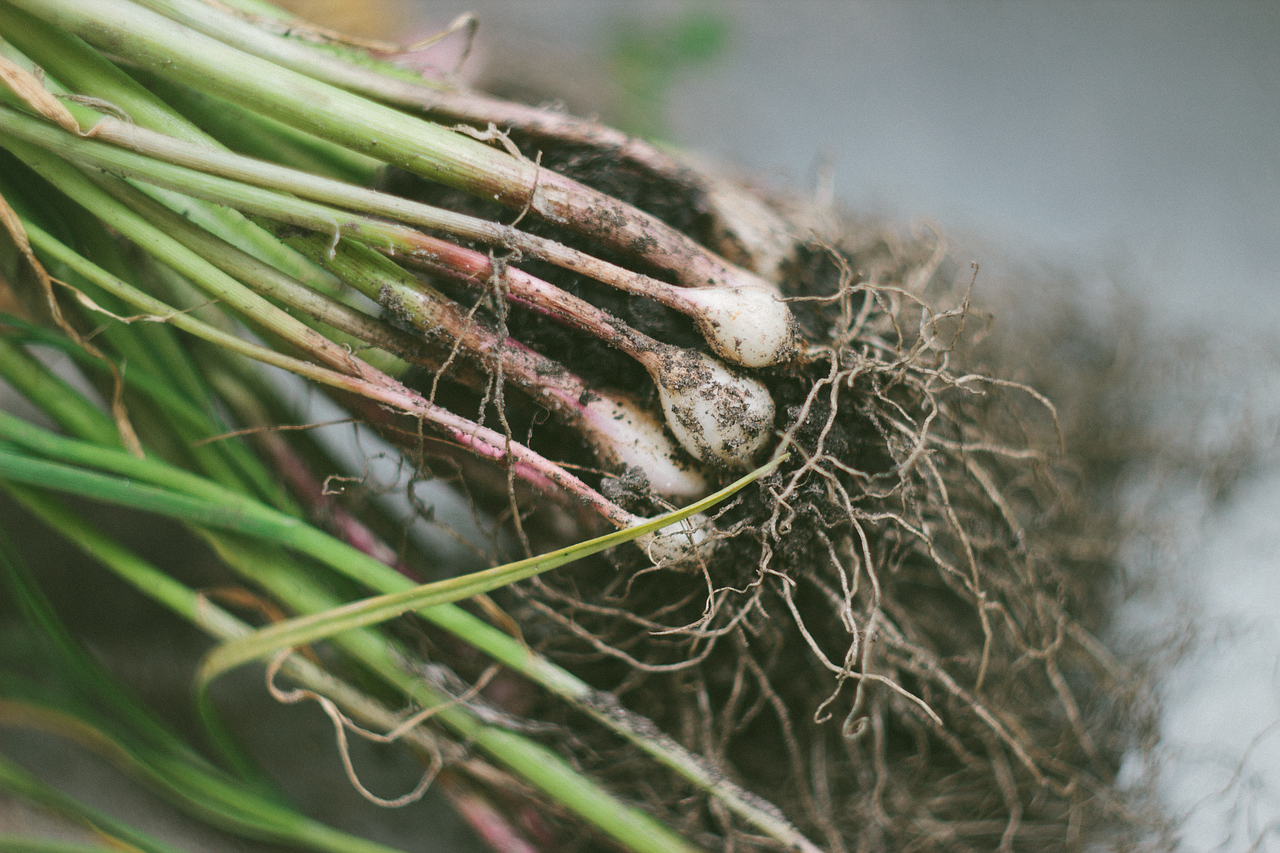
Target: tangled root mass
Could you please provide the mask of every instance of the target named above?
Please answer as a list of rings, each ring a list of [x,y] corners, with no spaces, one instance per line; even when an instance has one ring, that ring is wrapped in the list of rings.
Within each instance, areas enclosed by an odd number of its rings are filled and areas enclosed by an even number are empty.
[[[791,364],[758,372],[776,401],[778,438],[791,455],[778,472],[741,494],[715,517],[719,546],[696,566],[654,566],[634,548],[535,579],[509,591],[506,605],[531,645],[609,692],[743,786],[777,805],[823,848],[839,850],[1078,850],[1101,840],[1118,847],[1139,836],[1140,809],[1114,786],[1120,760],[1142,739],[1149,716],[1131,678],[1094,637],[1107,619],[1118,528],[1101,500],[1108,473],[1089,468],[1046,397],[977,361],[986,328],[969,307],[972,272],[954,267],[934,234],[901,239],[883,230],[851,228],[826,242],[815,237],[791,260],[783,286],[808,345]],[[690,785],[659,771],[641,755],[550,702],[536,712],[575,733],[555,744],[576,761],[708,847],[740,850],[772,847]],[[601,384],[634,372],[594,344],[511,313],[511,332]],[[547,268],[539,272],[658,336],[693,341],[681,318]],[[648,510],[643,484],[631,489],[624,478],[601,484],[611,498]]]

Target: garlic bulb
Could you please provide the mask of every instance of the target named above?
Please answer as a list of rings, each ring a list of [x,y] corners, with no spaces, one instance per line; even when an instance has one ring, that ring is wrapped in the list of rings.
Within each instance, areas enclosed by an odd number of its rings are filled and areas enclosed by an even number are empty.
[[[708,531],[711,527],[711,521],[704,515],[699,513],[654,532],[638,537],[635,542],[649,557],[654,564],[681,564],[700,554],[705,557],[714,548],[715,540],[710,539]]]
[[[751,368],[767,367],[790,359],[795,353],[795,324],[789,309],[774,290],[761,287],[717,287],[680,290],[678,298],[687,307],[685,312],[695,320],[703,337],[716,354],[733,363]]]
[[[663,430],[661,421],[627,398],[593,391],[585,402],[579,405],[582,428],[601,456],[620,469],[633,466],[643,471],[653,492],[668,499],[686,501],[702,497],[709,489],[706,478],[680,452]]]
[[[668,425],[682,446],[698,460],[737,469],[748,468],[771,437],[775,410],[773,399],[761,382],[731,370],[717,360],[698,352],[664,345],[637,355],[655,381]]]

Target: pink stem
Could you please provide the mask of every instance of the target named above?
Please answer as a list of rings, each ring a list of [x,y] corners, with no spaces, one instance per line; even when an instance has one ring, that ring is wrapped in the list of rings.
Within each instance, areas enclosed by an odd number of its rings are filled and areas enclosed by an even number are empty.
[[[647,366],[652,352],[665,346],[633,329],[605,311],[545,281],[514,267],[503,269],[503,281],[508,299],[551,317],[564,324],[582,330],[619,349]],[[415,241],[420,247],[408,260],[429,270],[475,288],[481,288],[495,276],[494,262],[486,255],[441,239],[419,234]]]

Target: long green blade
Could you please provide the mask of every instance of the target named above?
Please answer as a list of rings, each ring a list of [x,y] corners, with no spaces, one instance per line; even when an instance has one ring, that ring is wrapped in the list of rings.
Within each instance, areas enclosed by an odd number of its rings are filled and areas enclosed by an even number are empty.
[[[325,612],[276,623],[237,640],[219,646],[208,655],[199,670],[198,679],[201,689],[216,677],[238,666],[285,649],[307,644],[353,628],[362,627],[389,620],[409,611],[467,598],[538,574],[676,524],[693,515],[707,510],[755,480],[772,472],[780,462],[780,457],[713,494],[680,510],[666,514],[643,524],[617,531],[546,554],[454,578],[362,600]]]

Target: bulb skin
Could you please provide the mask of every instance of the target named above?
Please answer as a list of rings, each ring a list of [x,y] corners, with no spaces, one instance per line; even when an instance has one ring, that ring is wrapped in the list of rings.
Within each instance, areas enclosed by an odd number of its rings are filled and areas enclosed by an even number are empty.
[[[702,497],[710,490],[705,478],[664,432],[661,420],[643,409],[633,401],[620,395],[592,392],[589,398],[579,405],[584,429],[604,460],[620,470],[635,466],[644,473],[653,492],[670,500],[684,502]]]
[[[740,286],[698,289],[687,289],[681,292],[680,299],[688,305],[701,333],[713,351],[728,362],[749,368],[764,368],[788,361],[796,354],[796,337],[795,322],[787,305],[779,299],[777,292],[769,288]]]
[[[682,566],[699,556],[706,557],[714,550],[717,540],[710,538],[711,522],[705,515],[699,513],[679,522],[637,538],[634,543],[647,554],[654,565]]]
[[[775,413],[774,401],[763,384],[726,366],[715,359],[695,351],[667,348],[646,363],[656,383],[668,426],[682,447],[699,461],[733,469],[748,469],[771,438]]]

